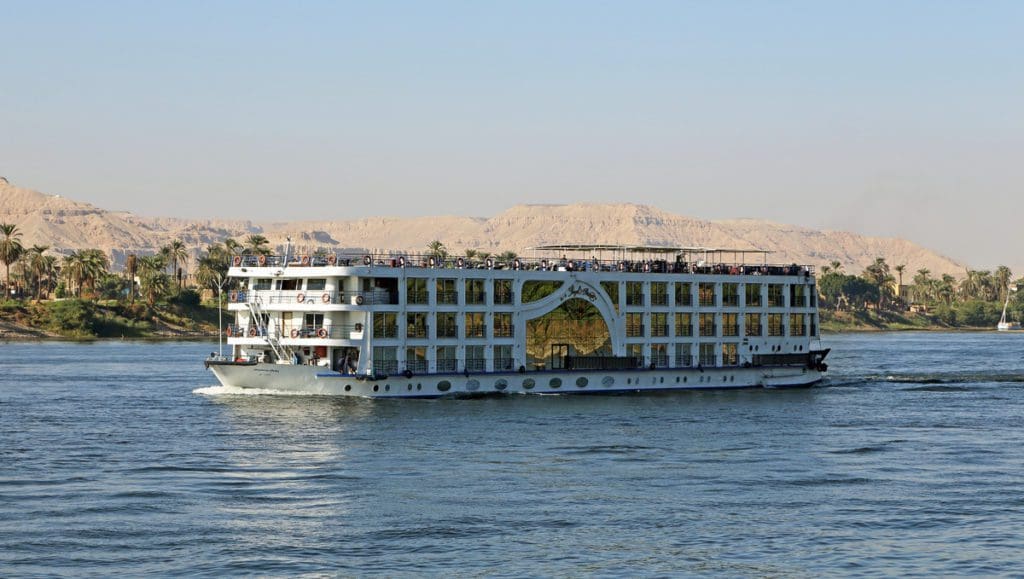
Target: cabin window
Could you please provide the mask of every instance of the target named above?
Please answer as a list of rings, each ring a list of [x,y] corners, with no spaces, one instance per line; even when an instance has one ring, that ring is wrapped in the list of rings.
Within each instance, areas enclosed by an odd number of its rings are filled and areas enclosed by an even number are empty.
[[[783,328],[783,314],[768,314],[768,335],[775,337],[784,335]]]
[[[485,314],[482,312],[469,312],[465,314],[465,336],[468,338],[482,338],[486,337],[486,333]]]
[[[692,306],[692,284],[687,282],[675,283],[675,306]]]
[[[688,367],[693,365],[692,354],[692,344],[688,343],[677,343],[675,346],[675,367]]]
[[[768,307],[784,307],[784,303],[783,284],[768,284]]]
[[[640,306],[644,305],[643,285],[642,282],[630,281],[626,283],[626,304],[633,306]]]
[[[668,344],[651,344],[651,364],[660,368],[668,366]]]
[[[763,330],[761,326],[762,320],[761,314],[757,313],[747,313],[745,316],[745,335],[753,337],[762,336],[763,334]]]
[[[437,372],[457,372],[456,348],[453,346],[438,346],[436,349],[436,358]]]
[[[715,283],[706,282],[708,283],[699,283],[698,285],[699,307],[712,307],[716,305],[715,292]]]
[[[790,314],[789,319],[789,334],[792,336],[804,336],[807,329],[804,322],[805,318],[805,314]]]
[[[512,345],[497,345],[493,347],[494,365],[494,371],[509,371],[513,370],[514,361],[512,355]]]
[[[465,363],[465,370],[471,372],[482,372],[486,371],[485,346],[465,346],[465,353],[466,358]]]
[[[300,280],[296,279],[282,279],[278,281],[278,289],[284,291],[294,291],[299,289],[299,284]]]
[[[512,280],[508,279],[496,279],[494,282],[494,303],[497,304],[506,304],[505,305],[514,303],[512,287]]]
[[[644,364],[643,344],[626,344],[626,351],[627,357],[632,358],[638,366]]]
[[[738,344],[734,343],[722,343],[722,364],[725,366],[737,366],[739,358],[738,353]]]
[[[498,312],[493,314],[494,336],[496,338],[506,338],[513,337],[513,332],[512,313],[508,312]]]
[[[393,374],[398,372],[397,350],[395,347],[381,346],[375,346],[373,349],[373,364],[374,372],[380,374]]]
[[[397,314],[392,312],[375,312],[373,315],[373,323],[374,337],[381,338],[393,338],[397,337]]]
[[[716,344],[712,343],[703,343],[699,345],[700,358],[699,362],[701,366],[708,366],[713,367],[717,365],[717,359]]]
[[[806,292],[807,286],[800,284],[792,284],[790,287],[790,307],[796,308],[799,307],[805,307],[807,291]]]
[[[417,338],[421,339],[429,337],[426,313],[406,313],[407,323],[407,338]]]
[[[456,338],[458,335],[458,331],[456,315],[454,312],[439,312],[436,314],[437,324],[437,338]]]
[[[255,290],[270,290],[272,286],[272,279],[254,279],[252,289]]]
[[[522,294],[522,303],[528,303],[541,300],[550,295],[562,287],[562,282],[558,281],[541,281],[534,280],[523,283]]]
[[[406,280],[407,300],[407,304],[419,304],[423,305],[428,304],[429,296],[428,298],[427,279],[423,278],[409,278]]]
[[[667,282],[653,282],[650,284],[651,304],[653,306],[663,306],[668,305],[668,286]]]
[[[465,279],[465,300],[466,304],[475,305],[481,305],[486,303],[485,280],[481,279]]]
[[[739,307],[739,284],[735,283],[722,283],[722,305],[726,307]]]
[[[663,337],[668,335],[668,314],[664,313],[651,313],[651,336],[656,337]]]
[[[415,373],[424,373],[428,371],[427,351],[426,347],[410,347],[406,349],[406,369]]]
[[[715,320],[715,313],[701,313],[699,316],[699,335],[704,337],[717,335]]]
[[[731,337],[739,335],[739,315],[735,313],[722,313],[722,335]]]
[[[692,336],[692,317],[690,313],[677,312],[675,315],[675,336]]]
[[[640,337],[644,336],[643,315],[642,313],[626,313],[626,337]]]
[[[306,291],[320,291],[326,288],[326,278],[316,278],[314,279],[308,279],[306,283]]]
[[[458,304],[458,295],[455,279],[448,279],[440,278],[436,280],[437,304]]]
[[[761,294],[762,290],[762,284],[745,284],[745,305],[748,307],[760,307],[762,304],[762,298]]]
[[[316,335],[317,330],[324,326],[324,314],[320,313],[306,313],[304,319],[304,327],[303,329],[304,337],[312,337]]]

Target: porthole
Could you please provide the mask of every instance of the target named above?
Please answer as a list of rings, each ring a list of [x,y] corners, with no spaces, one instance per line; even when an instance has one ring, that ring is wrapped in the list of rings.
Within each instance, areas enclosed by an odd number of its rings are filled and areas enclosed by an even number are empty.
[[[422,390],[422,384],[420,383],[419,382],[416,386],[416,390],[418,391]]]
[[[627,385],[630,385],[631,383],[631,378],[627,378]]]
[[[688,377],[684,376],[683,379],[683,383],[687,383],[688,381]]]
[[[759,345],[755,345],[754,347],[754,351],[759,351]]]
[[[530,378],[528,378],[522,381],[522,387],[526,390],[530,390],[534,388],[536,383],[534,379]]]
[[[498,379],[495,383],[495,389],[500,391],[504,391],[508,386],[508,381],[505,379]]]
[[[609,387],[613,385],[614,383],[614,378],[610,376],[607,376],[602,379],[602,385],[605,387]]]
[[[351,385],[345,385],[344,389],[346,392],[351,391]]]
[[[451,385],[450,381],[446,380],[441,380],[437,385],[437,390],[441,392],[446,392],[451,389]]]
[[[557,389],[561,387],[563,381],[559,378],[555,377],[556,378],[551,378],[549,382],[549,386],[553,389]]]
[[[726,376],[722,376],[722,380],[723,382],[727,382],[728,381],[728,377]]]
[[[661,384],[665,383],[664,382],[664,377],[660,377],[659,382]]]
[[[373,387],[373,391],[376,392],[380,391],[379,390],[379,385],[374,385]]]
[[[386,385],[385,386],[385,391],[390,391],[390,385],[388,384]]]
[[[469,379],[466,384],[466,391],[477,391],[480,386],[479,380],[475,379]]]
[[[575,383],[577,387],[582,388],[586,387],[587,386],[589,382],[587,378],[585,377],[578,377]]]
[[[680,383],[680,377],[678,376],[677,375],[675,380],[677,384]]]
[[[410,391],[412,390],[412,385],[411,383],[407,385],[407,390]]]
[[[730,382],[734,382],[735,378],[733,374],[731,377],[730,375]]]

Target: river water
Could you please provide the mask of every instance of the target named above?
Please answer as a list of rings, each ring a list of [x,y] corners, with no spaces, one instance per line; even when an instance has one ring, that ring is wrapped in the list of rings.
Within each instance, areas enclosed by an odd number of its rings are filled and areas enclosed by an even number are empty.
[[[242,395],[225,392],[201,366],[211,343],[0,343],[0,575],[320,575],[682,575],[771,576],[1015,575],[1024,567],[1024,334],[882,334],[826,335],[825,345],[833,348],[829,381],[815,389],[726,391],[624,396],[545,396],[456,400],[372,401],[302,396]]]

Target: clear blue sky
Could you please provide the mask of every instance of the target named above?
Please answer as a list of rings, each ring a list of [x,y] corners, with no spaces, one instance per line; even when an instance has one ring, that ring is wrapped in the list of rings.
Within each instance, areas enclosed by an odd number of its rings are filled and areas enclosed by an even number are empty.
[[[1024,131],[1024,2],[710,1],[688,2],[136,2],[3,2],[0,6],[0,172],[17,184],[115,209],[150,215],[266,219],[350,218],[374,215],[493,215],[516,203],[637,202],[700,218],[750,217],[911,239],[977,266],[1020,264]]]

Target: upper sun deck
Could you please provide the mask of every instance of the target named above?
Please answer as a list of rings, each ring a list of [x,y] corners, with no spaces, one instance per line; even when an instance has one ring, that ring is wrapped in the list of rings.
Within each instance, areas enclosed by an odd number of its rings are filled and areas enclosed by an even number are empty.
[[[396,251],[376,252],[363,254],[318,252],[313,254],[298,253],[282,255],[242,255],[233,257],[232,265],[238,270],[232,275],[264,275],[263,268],[276,268],[275,275],[285,275],[285,268],[334,268],[341,267],[446,269],[457,270],[570,271],[729,275],[765,275],[788,276],[813,274],[813,266],[792,264],[772,264],[767,261],[769,252],[762,250],[689,247],[596,245],[571,244],[538,246],[530,249],[536,253],[529,256],[481,256],[476,253],[461,256],[436,253],[416,253]],[[753,255],[759,259],[747,259]],[[250,272],[247,268],[259,268]]]

